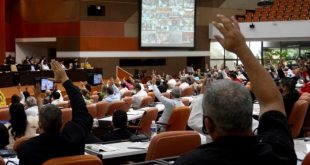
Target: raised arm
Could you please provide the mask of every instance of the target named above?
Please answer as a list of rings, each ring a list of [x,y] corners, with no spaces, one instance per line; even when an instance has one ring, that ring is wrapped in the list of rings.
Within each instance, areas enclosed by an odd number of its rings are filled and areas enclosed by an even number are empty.
[[[70,102],[72,109],[72,121],[73,121],[88,128],[85,129],[90,129],[92,124],[92,118],[88,112],[87,108],[81,93],[78,87],[75,86],[67,76],[66,72],[64,70],[61,66],[57,61],[52,61],[51,65],[54,73],[56,83],[57,82],[61,82],[66,90],[70,100]]]
[[[37,102],[38,110],[40,111],[43,105],[43,100],[41,96],[41,92],[40,85],[39,83],[36,83],[33,91],[34,93],[34,97],[36,98]]]
[[[276,110],[281,112],[285,114],[284,106],[281,94],[272,79],[268,72],[264,69],[254,56],[250,49],[246,45],[245,39],[240,30],[238,23],[234,17],[230,19],[222,15],[217,15],[217,21],[213,22],[213,25],[221,32],[223,36],[216,35],[215,37],[222,46],[227,50],[235,53],[240,59],[246,68],[253,88],[252,89],[260,104],[261,110],[261,114],[270,110]]]
[[[151,83],[152,81],[152,86],[153,92],[157,99],[161,102],[166,105],[167,104],[173,104],[171,100],[163,96],[162,95],[159,90],[155,84],[156,80],[154,75],[152,79]]]

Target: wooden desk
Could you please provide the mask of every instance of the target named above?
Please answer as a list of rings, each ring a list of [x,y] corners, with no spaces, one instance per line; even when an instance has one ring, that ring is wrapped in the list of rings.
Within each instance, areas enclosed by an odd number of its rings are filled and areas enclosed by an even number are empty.
[[[144,108],[140,108],[142,109],[133,110],[131,107],[130,109],[127,113],[127,117],[128,119],[126,120],[131,121],[141,118],[144,112],[145,111],[151,107],[146,107]],[[163,104],[160,103],[155,106],[157,109],[158,107],[158,112],[162,112],[164,109],[165,108]],[[105,117],[97,120],[101,121],[107,121],[112,122],[112,116],[107,116],[109,117]]]
[[[1,79],[0,80],[0,88],[15,86],[19,84],[17,83],[21,83],[21,85],[33,85],[34,83],[34,79],[37,77],[52,77],[54,76],[52,70],[47,70],[49,71],[30,71],[10,72],[1,72],[0,75]],[[102,75],[102,69],[98,68],[94,69],[76,69],[66,70],[68,77],[73,81],[87,81],[89,78],[89,74],[96,73],[101,73]]]

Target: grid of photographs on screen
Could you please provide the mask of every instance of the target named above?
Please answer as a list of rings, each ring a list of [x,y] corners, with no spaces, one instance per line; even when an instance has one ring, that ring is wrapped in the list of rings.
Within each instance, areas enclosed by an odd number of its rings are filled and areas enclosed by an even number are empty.
[[[195,19],[195,0],[142,0],[141,9],[141,30],[140,43],[141,47],[187,47],[191,48],[194,47],[194,41]]]

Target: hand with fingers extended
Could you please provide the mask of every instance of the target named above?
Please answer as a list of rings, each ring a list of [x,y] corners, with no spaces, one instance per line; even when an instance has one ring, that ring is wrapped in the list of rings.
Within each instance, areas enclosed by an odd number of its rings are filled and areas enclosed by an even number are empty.
[[[60,82],[63,83],[69,79],[64,69],[63,69],[58,61],[52,61],[51,64],[52,69],[54,74],[54,78],[56,82]]]
[[[152,75],[152,79],[151,82],[154,86],[156,83],[156,76],[154,75]]]
[[[211,23],[221,32],[221,34],[224,36],[216,35],[214,36],[217,40],[225,49],[234,53],[238,54],[238,51],[246,47],[247,47],[244,36],[241,33],[239,25],[237,21],[234,17],[230,18],[228,18],[222,15],[217,15],[217,20]]]

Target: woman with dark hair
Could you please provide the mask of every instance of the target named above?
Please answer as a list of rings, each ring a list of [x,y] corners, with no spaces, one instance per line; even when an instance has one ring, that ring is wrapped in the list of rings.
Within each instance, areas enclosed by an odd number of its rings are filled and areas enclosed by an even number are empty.
[[[109,141],[113,141],[129,139],[133,134],[128,130],[127,125],[128,120],[126,112],[121,110],[117,110],[113,113],[112,120],[114,130],[113,131],[102,136],[100,139],[105,142]]]
[[[282,78],[280,82],[280,89],[282,93],[287,118],[289,118],[291,112],[295,103],[299,98],[300,96],[299,92],[295,89],[296,83],[296,81],[294,79],[286,77],[287,78]]]
[[[20,103],[21,100],[19,96],[15,94],[13,96],[12,94],[11,100],[11,104],[18,103]]]
[[[38,127],[38,116],[28,116],[27,118],[23,104],[19,103],[14,103],[9,107],[10,117],[11,117],[8,124],[6,124],[7,128],[8,128],[10,137],[10,141],[9,148],[12,148],[14,144],[15,140],[16,140],[21,137],[26,136],[33,136],[36,134],[36,130]]]

